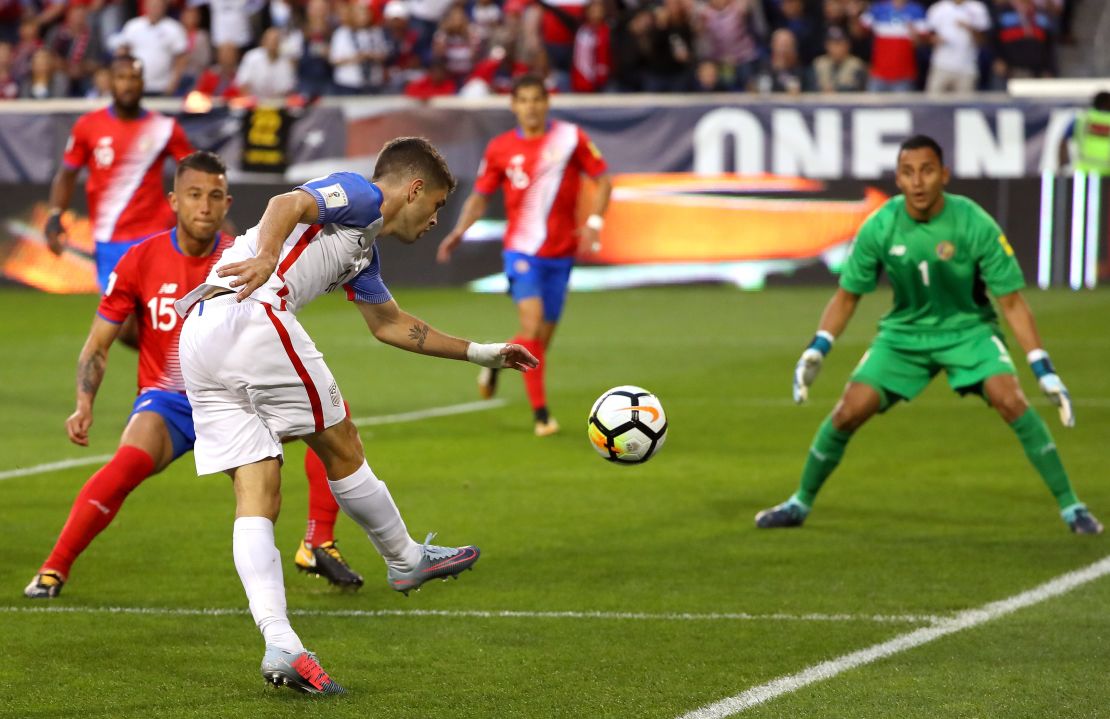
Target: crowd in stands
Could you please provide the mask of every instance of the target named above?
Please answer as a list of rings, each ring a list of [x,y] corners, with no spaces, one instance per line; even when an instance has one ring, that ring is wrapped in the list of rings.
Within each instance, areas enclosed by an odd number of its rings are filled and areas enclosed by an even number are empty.
[[[1075,0],[654,0],[0,0],[0,99],[108,96],[107,62],[114,53],[128,53],[142,60],[147,94],[180,97],[194,92],[217,100],[312,98],[329,95],[404,94],[420,98],[456,94],[471,96],[506,92],[513,78],[527,72],[540,74],[555,93],[740,91],[775,93],[926,90],[935,93],[998,89],[1011,77],[1047,77],[1057,75],[1056,47],[1070,41],[1069,22]]]

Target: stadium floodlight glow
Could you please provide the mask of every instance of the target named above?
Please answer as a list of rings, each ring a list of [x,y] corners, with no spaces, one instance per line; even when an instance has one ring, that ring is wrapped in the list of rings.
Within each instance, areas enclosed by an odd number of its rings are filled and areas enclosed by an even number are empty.
[[[1101,175],[1095,171],[1089,175],[1087,192],[1086,244],[1085,265],[1085,286],[1089,289],[1094,289],[1097,284],[1098,267],[1097,266],[1100,241],[1099,232],[1100,228],[1101,200]]]
[[[1072,200],[1071,235],[1069,285],[1073,290],[1081,289],[1083,282],[1084,245],[1084,227],[1086,216],[1085,210],[1087,173],[1080,171],[1076,171],[1073,178]]]
[[[1051,274],[1053,233],[1055,174],[1047,169],[1041,173],[1040,215],[1038,253],[1037,279],[1038,287],[1046,290],[1051,284]]]

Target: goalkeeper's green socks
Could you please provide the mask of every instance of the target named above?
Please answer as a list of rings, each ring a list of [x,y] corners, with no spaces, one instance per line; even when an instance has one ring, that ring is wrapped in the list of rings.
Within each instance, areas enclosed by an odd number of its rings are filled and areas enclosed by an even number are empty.
[[[1010,424],[1017,436],[1027,456],[1055,498],[1060,508],[1065,509],[1077,505],[1079,501],[1071,485],[1058,453],[1056,446],[1047,426],[1037,412],[1031,406],[1023,415]]]
[[[840,462],[852,433],[838,430],[834,427],[831,415],[824,420],[819,428],[809,451],[803,471],[799,489],[791,499],[796,503],[801,504],[806,511],[811,508],[822,485]]]

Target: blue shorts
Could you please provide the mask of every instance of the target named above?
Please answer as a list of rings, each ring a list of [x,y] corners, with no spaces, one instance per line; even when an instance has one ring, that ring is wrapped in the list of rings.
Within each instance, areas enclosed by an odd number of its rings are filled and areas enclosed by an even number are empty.
[[[542,299],[544,319],[549,322],[557,322],[560,318],[566,297],[570,274],[574,264],[574,257],[558,258],[546,258],[536,257],[513,251],[505,251],[503,255],[504,261],[504,270],[509,282],[509,291],[515,303],[524,299],[538,297]]]
[[[173,460],[194,448],[195,434],[190,404],[186,395],[160,390],[147,390],[136,398],[130,417],[140,412],[155,412],[163,418],[173,445]]]
[[[109,276],[128,249],[147,238],[142,238],[134,241],[106,242],[96,242],[95,247],[95,256],[97,272],[97,279],[100,291],[104,293],[107,287]]]

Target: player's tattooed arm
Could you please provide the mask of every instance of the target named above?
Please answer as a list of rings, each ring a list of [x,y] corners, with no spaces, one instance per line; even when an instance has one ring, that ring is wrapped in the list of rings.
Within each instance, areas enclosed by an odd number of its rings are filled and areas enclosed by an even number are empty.
[[[81,355],[78,364],[77,381],[80,394],[95,396],[103,379],[106,363],[106,353],[96,352],[88,355]]]
[[[121,325],[112,323],[97,316],[94,320],[85,344],[78,359],[76,382],[76,408],[66,421],[66,430],[70,440],[78,445],[87,446],[89,430],[93,421],[93,404],[105,373],[109,348],[119,334]]]
[[[422,322],[418,322],[409,329],[409,338],[415,341],[419,351],[423,352],[426,339],[430,330],[429,326]]]

